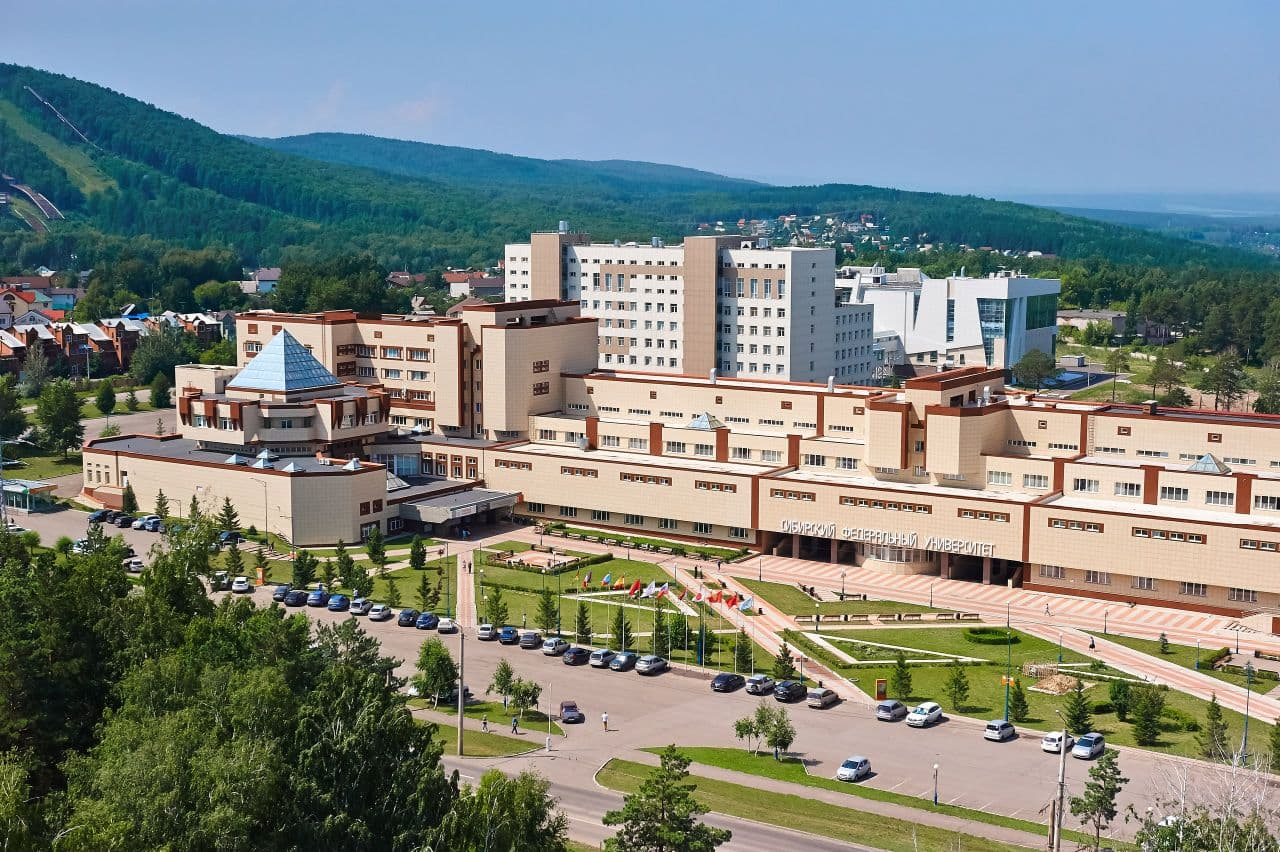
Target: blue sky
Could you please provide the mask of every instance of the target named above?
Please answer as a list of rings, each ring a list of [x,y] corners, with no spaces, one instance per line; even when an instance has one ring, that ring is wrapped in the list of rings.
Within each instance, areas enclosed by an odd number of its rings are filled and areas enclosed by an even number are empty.
[[[228,132],[268,135],[343,130],[546,157],[623,158],[675,163],[779,183],[850,182],[991,195],[1078,192],[1280,192],[1280,50],[1280,3],[1103,2],[683,3],[258,2],[189,0],[42,0],[6,8],[4,58],[97,82]]]

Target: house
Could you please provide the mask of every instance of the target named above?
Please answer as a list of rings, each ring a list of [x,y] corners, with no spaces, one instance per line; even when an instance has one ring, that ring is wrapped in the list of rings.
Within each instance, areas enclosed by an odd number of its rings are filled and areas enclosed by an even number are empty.
[[[449,281],[450,297],[457,298],[472,296],[483,299],[492,298],[502,299],[504,291],[505,279],[500,276],[486,276],[482,272],[458,282]],[[447,280],[450,273],[446,273]]]
[[[69,288],[55,287],[47,289],[47,294],[51,302],[50,307],[57,310],[69,311],[74,309],[77,302],[85,296],[84,288]]]
[[[403,288],[407,288],[419,284],[425,283],[426,277],[426,273],[413,273],[406,271],[395,271],[388,274],[387,281],[392,286]]]
[[[253,281],[257,284],[254,293],[263,294],[272,292],[278,284],[280,278],[281,270],[278,266],[268,268],[260,268],[252,274]]]
[[[133,354],[142,338],[148,334],[149,330],[143,321],[124,317],[99,320],[99,325],[114,349],[114,360],[121,371],[127,370],[131,363]]]
[[[451,306],[446,312],[446,318],[456,318],[461,317],[464,310],[470,308],[489,304],[486,300],[473,297],[468,297]]]

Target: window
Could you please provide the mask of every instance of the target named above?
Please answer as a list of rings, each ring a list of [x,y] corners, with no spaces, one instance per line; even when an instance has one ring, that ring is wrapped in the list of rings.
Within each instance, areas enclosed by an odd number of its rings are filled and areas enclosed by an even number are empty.
[[[1148,591],[1156,591],[1157,587],[1155,579],[1150,577],[1133,577],[1133,589]]]
[[[1023,474],[1023,487],[1035,489],[1048,489],[1049,485],[1049,476],[1040,474]]]
[[[1011,439],[1007,441],[1007,445],[1011,447],[1030,448],[1034,448],[1037,446],[1037,442],[1033,441],[1016,439]]]
[[[591,520],[599,522],[608,522],[610,519],[610,514],[608,511],[596,510],[592,510],[591,515]]]
[[[572,467],[568,466],[562,466],[561,471],[561,475],[576,476],[594,478],[598,478],[598,473],[597,469]]]
[[[1073,444],[1056,442],[1052,442],[1048,444],[1050,450],[1057,450],[1078,451],[1079,448],[1077,444]]]
[[[1187,502],[1189,498],[1189,490],[1186,488],[1166,486],[1160,486],[1159,500],[1164,501]]]
[[[858,466],[858,459],[850,457],[836,457],[835,461],[837,469],[846,470],[856,470]]]
[[[1257,592],[1254,590],[1233,587],[1228,589],[1228,600],[1236,602],[1257,603]]]
[[[1086,478],[1074,478],[1073,490],[1078,492],[1089,493],[1097,493],[1099,490],[1099,480]]]
[[[826,458],[824,455],[807,453],[802,455],[802,465],[809,467],[826,467]]]
[[[715,453],[714,445],[708,444],[694,444],[694,454],[701,456],[713,456]]]
[[[555,430],[545,429],[539,429],[537,435],[539,440],[548,441],[553,441],[557,440],[557,433]]]
[[[645,522],[645,517],[641,515],[631,514],[624,514],[624,523],[628,525],[633,525],[642,526]]]
[[[1223,491],[1206,491],[1205,500],[1206,505],[1234,506],[1234,493]]]
[[[1094,447],[1095,452],[1101,454],[1110,454],[1123,455],[1127,452],[1124,448],[1096,446]]]
[[[232,419],[227,417],[218,417],[218,429],[225,430],[232,430],[234,427]]]
[[[751,449],[744,447],[733,447],[731,450],[731,458],[735,460],[751,460]]]
[[[615,435],[604,435],[600,437],[600,446],[605,447],[620,447],[620,437]]]
[[[664,447],[664,452],[670,454],[685,454],[687,451],[687,446],[684,442],[672,441],[666,441]]]
[[[1179,583],[1179,595],[1203,597],[1207,596],[1207,587],[1205,583],[1187,582],[1184,581]]]
[[[548,395],[550,392],[550,382],[537,382],[532,385],[532,395],[536,396],[543,395]]]
[[[1159,458],[1167,458],[1169,454],[1167,451],[1143,449],[1139,449],[1135,452],[1138,456]]]
[[[538,502],[530,502],[526,504],[528,509],[530,512],[540,514],[545,513],[546,509],[545,504]]]
[[[747,539],[749,536],[749,529],[738,527],[730,527],[728,531],[729,538],[742,539]]]
[[[1237,465],[1254,466],[1257,464],[1256,459],[1241,457],[1237,457],[1223,456],[1223,462],[1232,465]]]
[[[1280,497],[1272,496],[1259,495],[1254,497],[1254,509],[1273,511],[1280,511]]]
[[[562,517],[566,517],[573,518],[577,517],[577,508],[570,506],[559,506],[559,515]]]
[[[1142,485],[1139,483],[1117,482],[1114,486],[1114,494],[1118,496],[1135,497],[1142,497]]]
[[[764,462],[779,463],[782,461],[782,452],[778,450],[770,450],[766,449],[761,451],[761,459]],[[749,458],[749,450],[747,450],[748,456]]]
[[[1012,473],[1007,471],[988,471],[987,480],[988,484],[995,485],[1003,485],[1007,486],[1012,484]]]
[[[1110,585],[1111,581],[1110,574],[1106,572],[1087,570],[1084,573],[1084,579],[1085,583],[1100,585]]]
[[[659,518],[659,527],[664,530],[676,530],[679,528],[679,524],[676,519],[666,518]]]
[[[1050,579],[1061,580],[1065,579],[1065,568],[1061,566],[1049,565],[1041,565],[1038,572],[1040,577]]]
[[[783,489],[771,489],[771,497],[778,499],[801,500],[799,501],[814,502],[816,495],[812,492],[799,492]]]
[[[628,439],[628,449],[642,451],[647,451],[648,447],[648,440],[643,438],[637,438],[633,437]]]
[[[702,490],[732,493],[736,493],[736,484],[711,481],[695,481],[695,489]]]
[[[692,526],[694,534],[710,535],[712,532],[712,524],[703,522],[694,522]]]
[[[533,373],[541,373],[549,371],[549,360],[539,360],[532,362],[531,368]]]

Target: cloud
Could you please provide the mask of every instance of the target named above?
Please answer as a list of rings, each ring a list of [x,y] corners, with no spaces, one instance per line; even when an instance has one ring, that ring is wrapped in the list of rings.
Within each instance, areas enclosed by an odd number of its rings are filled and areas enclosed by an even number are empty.
[[[395,104],[390,109],[390,118],[401,125],[420,126],[430,124],[443,112],[446,106],[446,101],[442,96],[432,93],[424,96]]]
[[[350,85],[344,80],[334,80],[321,98],[311,104],[307,112],[307,120],[314,125],[332,124],[336,122],[350,90]]]

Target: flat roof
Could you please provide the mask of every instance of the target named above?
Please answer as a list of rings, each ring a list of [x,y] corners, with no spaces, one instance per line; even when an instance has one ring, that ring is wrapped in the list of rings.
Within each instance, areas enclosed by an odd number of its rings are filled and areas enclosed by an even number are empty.
[[[1220,525],[1263,526],[1280,528],[1280,517],[1271,517],[1255,514],[1237,514],[1232,511],[1216,511],[1180,507],[1168,505],[1089,499],[1064,495],[1046,500],[1042,505],[1068,509],[1081,509],[1164,518],[1173,521],[1198,522],[1208,522]]]
[[[135,435],[95,439],[86,446],[88,450],[129,453],[178,462],[188,461],[203,464],[213,464],[250,473],[261,472],[265,469],[250,466],[256,461],[252,452],[240,453],[241,457],[247,459],[247,464],[237,465],[226,462],[233,454],[225,450],[214,450],[201,448],[198,442],[193,439]],[[341,459],[330,459],[322,464],[314,455],[290,456],[281,455],[273,461],[271,470],[277,473],[286,472],[282,469],[290,464],[294,465],[299,473],[334,474],[351,472],[344,469],[345,461]],[[385,471],[384,466],[368,462],[361,462],[361,469]]]
[[[1042,494],[1018,491],[1002,491],[942,486],[929,483],[911,483],[877,479],[873,477],[833,473],[802,469],[797,469],[770,477],[770,479],[838,485],[896,491],[956,498],[1013,502],[1031,502],[1046,496]]]
[[[516,452],[584,461],[597,461],[694,470],[711,473],[754,475],[773,468],[777,465],[723,462],[700,458],[662,456],[597,449],[584,451],[571,444],[543,444],[530,442],[509,448]]]
[[[1107,455],[1090,455],[1068,462],[1080,464],[1137,469],[1144,467],[1156,467],[1169,472],[1182,472],[1213,476],[1231,477],[1231,473],[1215,473],[1211,471],[1202,471],[1188,469],[1196,461],[1182,459],[1174,460],[1161,458],[1139,457],[1135,459],[1118,457]],[[1254,466],[1228,464],[1227,467],[1233,472],[1246,472],[1259,479],[1270,480],[1280,480],[1280,471]]]

